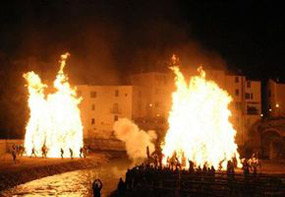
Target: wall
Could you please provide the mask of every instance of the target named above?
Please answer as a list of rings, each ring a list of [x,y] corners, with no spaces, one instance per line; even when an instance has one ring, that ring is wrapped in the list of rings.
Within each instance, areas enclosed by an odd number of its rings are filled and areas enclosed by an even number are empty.
[[[267,107],[269,116],[285,116],[285,84],[279,83],[276,82],[270,79],[268,82],[267,89],[267,102],[268,100]]]
[[[79,95],[83,98],[82,102],[79,106],[81,112],[81,116],[82,122],[84,129],[84,138],[103,138],[108,139],[111,135],[112,137],[113,125],[117,118],[127,118],[132,119],[132,110],[133,86],[99,86],[79,85],[77,87]]]

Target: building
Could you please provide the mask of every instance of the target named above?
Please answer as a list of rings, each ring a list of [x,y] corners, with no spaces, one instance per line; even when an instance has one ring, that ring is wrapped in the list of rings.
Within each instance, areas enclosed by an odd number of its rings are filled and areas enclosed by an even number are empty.
[[[271,79],[269,79],[266,88],[266,104],[265,109],[269,117],[281,117],[285,115],[285,84],[281,83],[279,83]]]
[[[175,90],[174,81],[174,76],[172,72],[166,73],[151,72],[147,73],[140,73],[131,76],[131,82],[138,92],[135,92],[134,101],[134,112],[133,117],[136,123],[141,127],[145,129],[154,129],[159,132],[159,136],[163,137],[168,127],[167,122],[168,113],[171,108],[171,93]],[[233,124],[237,132],[236,142],[242,147],[249,139],[248,137],[251,129],[261,118],[261,85],[260,81],[255,81],[249,80],[244,76],[228,74],[224,71],[216,70],[206,70],[206,78],[215,81],[220,87],[224,89],[232,96],[233,100],[230,106],[230,110],[232,111],[232,116],[230,120]]]
[[[174,79],[174,74],[171,72],[156,72],[140,73],[131,75],[131,86],[100,86],[78,85],[78,94],[82,96],[83,100],[80,106],[84,128],[84,138],[108,138],[112,136],[113,132],[113,124],[117,119],[126,117],[135,121],[141,129],[148,130],[153,129],[157,131],[159,140],[162,140],[168,128],[168,114],[171,108],[172,102],[171,94],[175,90]],[[206,78],[215,81],[219,86],[227,91],[233,99],[230,105],[230,109],[232,113],[230,120],[232,122],[237,133],[236,141],[238,145],[242,146],[249,141],[250,131],[261,118],[261,85],[260,81],[247,80],[245,76],[229,74],[224,71],[212,70],[206,70]]]
[[[83,99],[79,107],[80,107],[83,126],[84,139],[96,138],[100,138],[107,139],[113,136],[113,126],[114,122],[120,118],[127,118],[132,119],[133,109],[132,103],[133,97],[133,86],[103,86],[81,85],[77,85],[77,91],[78,95],[82,97]]]

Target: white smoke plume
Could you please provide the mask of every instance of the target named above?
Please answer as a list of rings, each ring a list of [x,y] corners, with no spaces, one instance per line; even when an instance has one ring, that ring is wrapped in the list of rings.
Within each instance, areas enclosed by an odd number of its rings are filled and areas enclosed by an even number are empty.
[[[153,142],[157,137],[156,132],[152,130],[147,131],[141,130],[139,128],[135,123],[130,120],[126,118],[122,118],[115,122],[114,126],[115,136],[119,139],[125,142],[126,149],[128,156],[133,162],[137,162],[141,161],[147,157],[146,150],[146,148],[148,145],[150,154],[155,150],[155,146]]]

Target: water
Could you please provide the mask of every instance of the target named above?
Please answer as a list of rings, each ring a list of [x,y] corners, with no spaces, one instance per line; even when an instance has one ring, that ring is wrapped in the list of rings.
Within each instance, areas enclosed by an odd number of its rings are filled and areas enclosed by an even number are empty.
[[[125,176],[125,172],[129,165],[129,162],[124,159],[116,159],[105,165],[97,168],[84,170],[80,170],[64,173],[43,178],[39,179],[23,184],[0,193],[0,196],[8,197],[13,196],[22,196],[26,197],[33,196],[31,197],[42,196],[58,196],[65,197],[92,196],[93,192],[91,187],[94,179],[99,178],[103,183],[102,196],[107,196],[116,189],[119,178]]]

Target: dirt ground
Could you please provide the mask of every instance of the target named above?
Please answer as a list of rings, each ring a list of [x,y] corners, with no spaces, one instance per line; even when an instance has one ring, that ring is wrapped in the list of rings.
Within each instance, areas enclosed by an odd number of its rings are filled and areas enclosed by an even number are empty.
[[[44,159],[40,157],[36,158],[24,157],[18,157],[16,163],[13,162],[12,157],[10,154],[6,154],[2,156],[0,156],[0,172],[7,171],[15,171],[37,167],[52,165],[79,161],[84,160],[81,158],[76,158],[72,159],[68,158],[60,159],[62,158],[50,158]],[[285,174],[285,161],[276,161],[262,160],[261,162],[262,166],[261,167],[260,172],[264,173],[275,174]],[[88,162],[106,162],[111,155],[107,155],[109,154],[105,152],[97,152],[99,153],[94,153],[84,159]]]
[[[72,159],[68,158],[60,159],[62,158],[46,158],[48,159],[41,158],[19,157],[16,163],[13,163],[12,156],[8,154],[1,156],[0,161],[0,191],[4,189],[10,188],[20,184],[44,177],[65,172],[77,170],[82,169],[86,169],[100,166],[109,161],[110,157],[107,153],[95,153],[85,158],[76,158]]]
[[[0,159],[0,172],[7,171],[16,171],[18,170],[31,168],[45,166],[59,164],[79,161],[84,160],[95,162],[102,162],[107,160],[106,154],[99,153],[97,154],[93,154],[83,159],[84,158],[73,158],[75,159],[67,158],[62,158],[64,159],[58,158],[50,158],[32,157],[32,158],[24,156],[22,157],[17,157],[17,160],[15,164],[13,160],[11,154],[6,154],[1,156]]]

